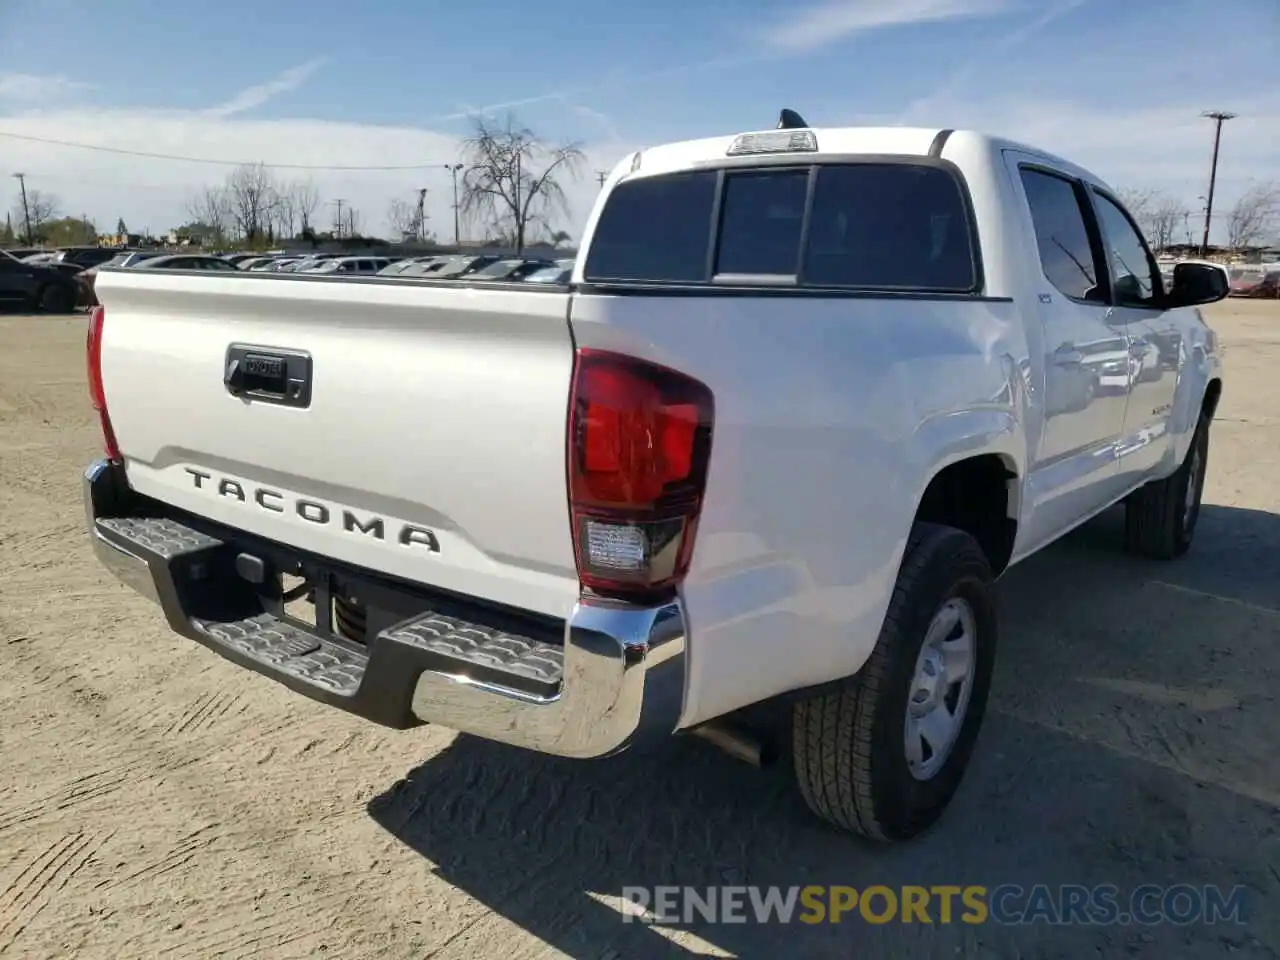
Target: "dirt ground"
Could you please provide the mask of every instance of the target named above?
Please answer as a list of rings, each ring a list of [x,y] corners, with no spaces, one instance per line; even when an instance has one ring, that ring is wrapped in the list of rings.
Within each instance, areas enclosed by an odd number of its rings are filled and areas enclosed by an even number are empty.
[[[109,579],[91,557],[83,530],[79,474],[98,448],[83,377],[83,318],[0,317],[0,957],[216,957],[649,958],[701,956],[790,957],[1274,957],[1280,954],[1280,304],[1230,302],[1210,311],[1227,350],[1228,384],[1213,435],[1206,503],[1192,555],[1168,566],[1135,561],[1119,553],[1117,517],[1108,514],[1009,574],[1002,584],[1005,623],[992,709],[964,788],[943,824],[917,843],[885,851],[831,833],[805,813],[782,765],[759,772],[699,742],[675,741],[660,753],[583,764],[543,758],[433,728],[393,733],[312,703],[166,632],[156,608]],[[616,903],[624,885],[1000,884],[1243,884],[1248,890],[1246,924],[1074,927],[846,923],[839,926],[696,925],[670,930],[623,923]]]

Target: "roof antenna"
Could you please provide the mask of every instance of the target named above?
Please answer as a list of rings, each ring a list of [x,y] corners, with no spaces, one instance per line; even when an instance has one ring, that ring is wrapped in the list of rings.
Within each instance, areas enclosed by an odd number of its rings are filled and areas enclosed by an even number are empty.
[[[783,108],[780,113],[777,129],[805,129],[809,126],[800,115],[795,111],[788,108]]]

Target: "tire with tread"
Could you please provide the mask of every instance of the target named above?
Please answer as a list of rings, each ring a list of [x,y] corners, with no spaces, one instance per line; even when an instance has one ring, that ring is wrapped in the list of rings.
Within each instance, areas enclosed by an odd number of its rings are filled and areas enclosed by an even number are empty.
[[[1172,560],[1184,555],[1191,546],[1200,511],[1200,504],[1209,451],[1209,416],[1202,414],[1183,463],[1176,472],[1164,479],[1147,483],[1129,496],[1125,504],[1125,547],[1128,552],[1153,559]],[[1186,506],[1189,483],[1195,483],[1194,506],[1189,515]]]
[[[42,312],[59,314],[71,312],[74,307],[75,299],[74,295],[60,284],[50,283],[40,289],[37,295],[37,305]]]
[[[839,828],[878,841],[905,841],[927,830],[942,815],[959,786],[981,726],[993,670],[998,629],[993,575],[987,558],[973,536],[954,528],[919,522],[913,527],[880,635],[872,653],[860,672],[836,689],[799,702],[794,709],[792,731],[795,774],[804,800],[816,814]],[[960,732],[942,768],[929,780],[916,780],[907,763],[904,728],[916,663],[929,626],[937,610],[952,597],[964,598],[973,612],[976,629],[972,689]]]

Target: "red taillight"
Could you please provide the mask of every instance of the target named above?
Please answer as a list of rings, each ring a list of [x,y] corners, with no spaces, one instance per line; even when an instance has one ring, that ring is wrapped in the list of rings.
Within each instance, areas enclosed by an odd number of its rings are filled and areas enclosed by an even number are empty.
[[[86,341],[87,375],[90,397],[92,405],[99,415],[104,446],[107,457],[112,460],[122,459],[109,417],[102,377],[101,364],[101,344],[105,312],[103,307],[99,305],[91,310]]]
[[[679,372],[631,357],[584,348],[577,350],[568,424],[569,492],[577,568],[581,585],[600,595],[632,597],[670,592],[688,571],[706,483],[714,413],[713,398],[707,386]]]

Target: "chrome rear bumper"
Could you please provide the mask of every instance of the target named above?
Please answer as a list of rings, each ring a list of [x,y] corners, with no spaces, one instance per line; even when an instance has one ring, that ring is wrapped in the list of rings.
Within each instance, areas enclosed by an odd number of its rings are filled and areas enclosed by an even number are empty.
[[[584,758],[604,756],[675,733],[685,696],[685,617],[678,601],[647,608],[581,599],[558,635],[538,640],[485,621],[484,605],[465,606],[469,616],[434,617],[425,630],[426,614],[413,616],[360,644],[301,627],[264,609],[235,571],[234,556],[268,549],[239,531],[185,515],[133,494],[119,464],[98,460],[84,473],[84,499],[89,536],[96,556],[118,580],[160,605],[172,630],[314,699],[395,728],[427,722],[548,754]],[[525,655],[539,666],[538,687],[518,683],[511,664]],[[376,582],[379,576],[358,570],[350,575]]]

